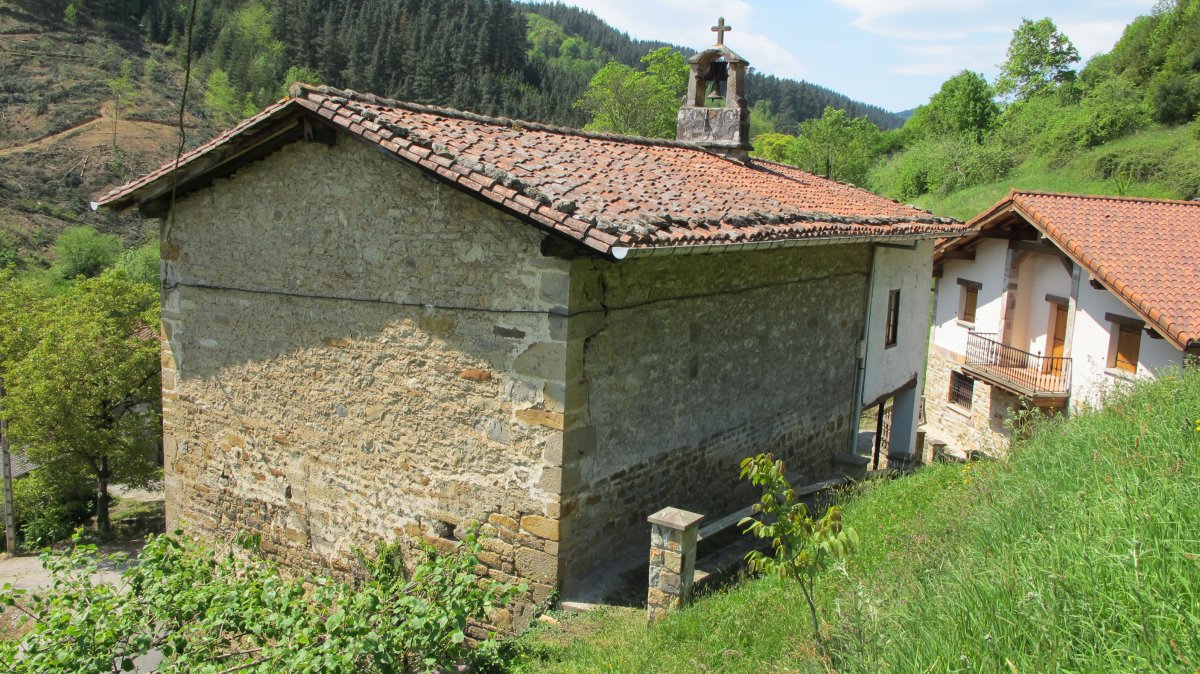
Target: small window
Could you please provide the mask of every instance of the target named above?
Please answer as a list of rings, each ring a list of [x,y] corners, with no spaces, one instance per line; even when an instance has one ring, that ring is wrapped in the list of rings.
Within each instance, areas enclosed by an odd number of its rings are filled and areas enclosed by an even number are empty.
[[[948,397],[949,402],[966,410],[970,410],[972,404],[974,380],[960,372],[951,372],[950,383],[950,387]]]
[[[897,289],[889,291],[887,320],[885,331],[885,347],[891,347],[897,345],[898,339],[900,290]]]
[[[982,283],[959,278],[957,282],[960,288],[960,293],[958,319],[961,322],[973,325],[976,321],[976,315],[979,291],[982,289]]]
[[[1115,322],[1113,336],[1116,342],[1110,358],[1109,367],[1136,374],[1140,348],[1141,330],[1139,326]]]

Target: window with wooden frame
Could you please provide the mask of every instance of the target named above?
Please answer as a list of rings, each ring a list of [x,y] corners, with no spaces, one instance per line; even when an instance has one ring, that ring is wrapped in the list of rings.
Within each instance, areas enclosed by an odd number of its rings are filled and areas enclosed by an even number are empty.
[[[889,348],[896,345],[898,341],[900,289],[894,289],[889,292],[888,301],[888,308],[885,331],[885,348]]]
[[[976,314],[978,302],[978,294],[982,287],[981,283],[966,280],[961,278],[957,280],[960,287],[960,299],[958,320],[965,323],[974,324],[976,321]]]
[[[1131,373],[1136,373],[1139,358],[1141,335],[1145,325],[1143,321],[1109,313],[1105,317],[1112,325],[1110,348],[1108,363],[1109,368]]]
[[[950,381],[950,387],[948,393],[948,401],[952,404],[969,411],[972,405],[974,380],[960,372],[951,372]]]

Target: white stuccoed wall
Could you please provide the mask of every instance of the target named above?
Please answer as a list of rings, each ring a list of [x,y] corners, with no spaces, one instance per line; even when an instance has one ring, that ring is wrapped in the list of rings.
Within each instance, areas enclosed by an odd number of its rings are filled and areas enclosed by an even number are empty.
[[[999,332],[1005,286],[1005,271],[1007,256],[1007,242],[1000,240],[986,240],[977,245],[975,261],[959,260],[947,261],[943,267],[943,273],[937,285],[936,311],[933,320],[932,344],[959,354],[965,354],[969,328],[958,321],[961,288],[956,281],[961,278],[983,284],[979,293],[975,327],[977,332]]]
[[[1098,404],[1105,393],[1131,378],[1128,373],[1114,371],[1107,368],[1113,324],[1104,319],[1107,312],[1131,318],[1139,317],[1117,298],[1106,290],[1092,288],[1085,274],[1078,285],[1078,296],[1073,330],[1070,336],[1070,355],[1073,359],[1071,402],[1074,409]],[[1183,364],[1183,352],[1166,339],[1155,339],[1142,332],[1137,377],[1154,377],[1154,370],[1167,366]]]
[[[874,254],[870,316],[868,325],[862,405],[868,404],[915,381],[915,386],[906,389],[896,396],[893,418],[893,431],[890,442],[891,452],[909,452],[915,445],[919,395],[923,389],[924,363],[928,340],[928,317],[930,313],[933,241],[918,241],[912,250],[898,247],[877,246]],[[896,344],[888,349],[885,345],[889,293],[900,289],[899,323]]]
[[[1046,255],[1032,254],[1025,257],[1018,266],[1018,299],[1011,338],[1006,342],[1010,345],[1037,355],[1048,355],[1048,336],[1055,307],[1045,299],[1047,294],[1067,298],[1071,296],[1072,277],[1058,257]]]
[[[862,402],[866,404],[905,385],[914,377],[922,374],[927,340],[928,320],[931,299],[930,286],[933,241],[919,241],[915,250],[880,246],[876,248],[873,267],[873,284],[867,342],[866,364]],[[884,347],[889,291],[900,288],[900,317],[897,344],[889,349]]]

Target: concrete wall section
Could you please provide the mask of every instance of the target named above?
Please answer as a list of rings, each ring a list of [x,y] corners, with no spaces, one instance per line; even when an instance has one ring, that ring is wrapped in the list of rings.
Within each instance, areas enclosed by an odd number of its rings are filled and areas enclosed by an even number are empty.
[[[467,520],[484,520],[491,537],[484,561],[498,578],[531,581],[534,599],[544,598],[556,584],[566,339],[569,263],[540,256],[538,230],[344,138],[334,147],[298,142],[177,203],[174,225],[162,235],[168,289],[163,292],[165,446],[169,521],[206,536],[226,537],[242,529],[262,534],[263,549],[293,568],[349,570],[355,545],[369,550],[378,539],[425,540],[448,546]]]
[[[1093,288],[1084,274],[1079,285],[1069,354],[1073,359],[1073,371],[1071,397],[1072,408],[1099,405],[1105,394],[1123,383],[1131,381],[1132,377],[1130,373],[1108,368],[1109,356],[1115,328],[1105,317],[1106,313],[1132,318],[1139,317],[1117,298],[1106,290]],[[1140,343],[1137,377],[1154,377],[1154,370],[1173,365],[1182,365],[1184,353],[1166,339],[1153,339],[1143,331]]]
[[[847,450],[850,425],[856,422],[855,386],[856,344],[862,334],[870,259],[869,246],[825,246],[745,253],[633,258],[617,263],[579,259],[573,264],[564,467],[563,524],[579,547],[564,548],[568,596],[580,589],[577,582],[605,560],[595,552],[645,548],[647,515],[670,505],[716,518],[751,503],[755,494],[737,478],[741,458],[760,452],[773,452],[808,481],[828,473],[832,457]]]

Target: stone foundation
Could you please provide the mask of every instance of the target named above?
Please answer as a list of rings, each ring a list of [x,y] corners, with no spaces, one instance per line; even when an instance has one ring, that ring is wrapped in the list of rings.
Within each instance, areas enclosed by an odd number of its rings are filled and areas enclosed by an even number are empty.
[[[952,372],[961,372],[966,357],[931,344],[928,356],[925,392],[925,405],[926,427],[930,434],[948,443],[948,448],[967,455],[978,450],[990,455],[1003,455],[1008,449],[1009,433],[1003,424],[1009,413],[1021,403],[1016,396],[977,379],[974,384],[970,410],[948,401]],[[931,438],[928,434],[926,440],[927,447]]]

